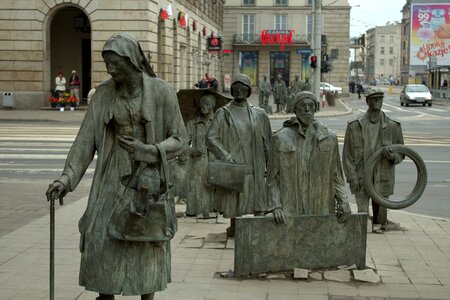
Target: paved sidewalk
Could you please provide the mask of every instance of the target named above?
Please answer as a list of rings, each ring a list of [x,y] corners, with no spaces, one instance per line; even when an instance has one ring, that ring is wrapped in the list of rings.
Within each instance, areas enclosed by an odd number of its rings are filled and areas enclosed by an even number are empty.
[[[356,282],[339,282],[323,280],[263,279],[245,279],[223,278],[215,276],[215,272],[226,272],[233,269],[233,260],[234,254],[232,241],[209,243],[205,238],[210,234],[224,233],[229,221],[224,219],[198,220],[191,218],[179,218],[179,229],[172,243],[172,263],[173,281],[164,292],[157,293],[156,299],[227,299],[317,299],[382,299],[386,298],[421,299],[450,299],[450,220],[438,219],[397,211],[389,211],[391,219],[401,224],[403,230],[388,232],[384,234],[368,234],[367,253],[367,266],[374,268],[383,282],[375,284]],[[26,300],[30,299],[48,299],[49,241],[49,216],[44,216],[0,238],[0,299]],[[67,299],[92,300],[97,295],[78,286],[78,272],[80,256],[78,249],[78,233],[77,222],[86,206],[87,196],[73,203],[65,206],[57,210],[56,227],[56,299],[60,300]],[[119,296],[115,299],[141,299],[138,297],[123,297]]]

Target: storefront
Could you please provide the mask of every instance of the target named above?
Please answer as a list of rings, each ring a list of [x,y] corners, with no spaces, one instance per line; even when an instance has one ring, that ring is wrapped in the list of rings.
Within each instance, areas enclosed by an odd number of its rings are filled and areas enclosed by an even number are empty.
[[[304,35],[295,35],[292,30],[277,31],[273,30],[264,30],[258,35],[235,35],[232,52],[233,53],[234,65],[238,68],[232,71],[235,73],[242,73],[248,75],[252,81],[252,85],[257,85],[265,74],[273,84],[277,77],[280,74],[288,86],[297,74],[303,81],[311,79],[311,69],[309,63],[309,58],[311,51],[310,46]]]

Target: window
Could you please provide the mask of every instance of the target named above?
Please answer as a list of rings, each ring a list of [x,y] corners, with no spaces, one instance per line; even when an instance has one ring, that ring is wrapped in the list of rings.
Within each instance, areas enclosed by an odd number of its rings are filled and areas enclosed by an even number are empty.
[[[255,15],[243,15],[243,31],[242,29],[243,36],[243,40],[246,41],[252,41],[255,31],[255,24],[254,19],[255,21]]]
[[[385,50],[384,52],[384,47],[379,48],[382,50],[380,51],[382,55],[383,53],[384,55]]]
[[[392,56],[393,52],[393,47],[389,47],[389,54],[391,54]]]
[[[307,2],[308,3],[306,4],[311,6],[312,4],[312,0],[308,0]]]
[[[386,42],[385,41],[385,39],[384,35],[381,35],[380,38],[382,43]]]
[[[254,6],[255,4],[255,0],[243,0],[242,3],[244,5]]]
[[[392,66],[393,64],[393,59],[389,59],[389,65]]]
[[[406,50],[406,43],[407,42],[403,41],[402,48],[404,50]]]
[[[275,18],[275,30],[287,30],[287,15],[276,15]]]
[[[380,65],[384,65],[384,59],[380,59]]]
[[[390,43],[393,43],[394,42],[394,38],[391,34],[390,39]]]
[[[287,0],[276,0],[275,3],[275,5],[287,5],[287,3],[288,5]]]

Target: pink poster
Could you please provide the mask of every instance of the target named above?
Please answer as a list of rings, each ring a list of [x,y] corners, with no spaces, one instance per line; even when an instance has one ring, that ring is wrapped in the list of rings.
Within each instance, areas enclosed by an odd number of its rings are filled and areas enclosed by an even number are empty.
[[[415,66],[424,66],[431,62],[434,66],[446,66],[450,65],[450,4],[428,4],[411,4],[411,24],[410,65]]]

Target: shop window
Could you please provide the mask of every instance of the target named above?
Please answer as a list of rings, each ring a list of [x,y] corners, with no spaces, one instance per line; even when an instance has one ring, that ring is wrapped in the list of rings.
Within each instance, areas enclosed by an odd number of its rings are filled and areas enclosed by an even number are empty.
[[[239,52],[239,63],[240,73],[247,75],[250,79],[252,83],[252,85],[256,85],[258,81],[257,82],[258,74],[258,52],[254,51],[241,51],[243,52]]]

